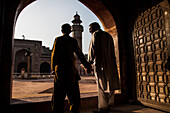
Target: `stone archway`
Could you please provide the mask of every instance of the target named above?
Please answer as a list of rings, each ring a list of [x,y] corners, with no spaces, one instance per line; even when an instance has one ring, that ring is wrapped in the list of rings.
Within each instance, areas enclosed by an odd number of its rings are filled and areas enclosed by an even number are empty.
[[[26,55],[24,54],[28,51],[25,49],[20,49],[22,50],[18,50],[15,54],[15,59],[14,68],[14,72],[18,72],[18,65],[22,62],[28,63],[27,62],[28,60]]]
[[[25,62],[20,62],[17,66],[17,73],[20,73],[22,68],[24,68],[25,72],[27,72],[27,63]]]
[[[108,9],[106,7],[101,1],[102,0],[92,0],[94,1],[88,0],[77,0],[86,6],[88,8],[98,17],[101,22],[103,26],[105,31],[109,33],[113,38],[115,46],[115,51],[117,63],[118,71],[120,79],[121,79],[120,71],[120,66],[119,53],[119,49],[118,34],[116,24],[114,19],[112,15]],[[37,0],[28,0],[27,2],[23,0],[21,0],[21,1],[17,9],[16,18],[16,20],[22,10],[27,6],[33,2]],[[123,80],[119,80],[121,81]]]
[[[40,71],[41,75],[46,74],[44,75],[49,74],[50,74],[50,64],[46,62],[42,62],[44,63],[41,63],[40,67]]]
[[[123,86],[125,86],[123,90],[121,90],[127,94],[125,95],[129,95],[130,96],[123,100],[126,101],[131,95],[126,93],[132,92],[135,95],[137,95],[130,90],[136,88],[132,87],[132,82],[135,83],[135,81],[131,80],[134,78],[135,80],[134,73],[133,63],[133,52],[129,46],[132,46],[132,43],[130,39],[131,37],[132,29],[134,21],[134,20],[138,15],[138,11],[142,10],[148,7],[154,3],[156,3],[155,4],[163,0],[156,0],[156,2],[153,0],[148,1],[146,0],[142,1],[144,0],[125,1],[123,4],[122,1],[98,0],[78,0],[80,1],[88,7],[97,15],[98,15],[98,18],[103,17],[103,21],[102,19],[100,19],[104,25],[108,25],[109,26],[109,22],[111,22],[109,16],[104,16],[105,12],[103,15],[99,16],[99,11],[107,12],[108,10],[112,12],[110,13],[115,16],[114,18],[116,19],[117,27],[119,35],[120,52],[121,70],[121,77]],[[0,8],[2,13],[0,13],[1,17],[1,27],[2,31],[1,33],[0,48],[1,46],[0,53],[0,61],[1,65],[0,68],[1,82],[0,87],[1,85],[0,92],[0,105],[3,105],[2,107],[0,106],[0,108],[2,108],[6,110],[6,106],[10,105],[10,102],[12,87],[11,77],[12,73],[11,69],[12,65],[12,48],[13,36],[15,25],[17,18],[22,10],[28,5],[35,0],[19,0],[11,1],[1,0]],[[103,8],[97,7],[97,4],[105,4],[107,8]],[[127,10],[126,11],[121,9],[123,8]],[[93,3],[95,5],[89,5]],[[104,20],[108,22],[108,24],[104,21]],[[104,29],[109,28],[109,27],[103,27],[106,28]]]
[[[117,56],[116,56],[117,58],[117,62],[119,62],[119,56],[118,41],[118,37],[116,25],[114,20],[111,14],[107,8],[102,4],[100,0],[96,0],[94,1],[86,0],[88,1],[87,5],[85,0],[80,0],[80,2],[81,2],[85,5],[90,9],[94,12],[93,13],[97,15],[97,16],[100,20],[104,27],[105,31],[106,31],[111,34],[114,40],[115,44],[115,48],[116,50],[115,49]],[[15,23],[17,19],[17,18],[22,10],[28,5],[35,0],[27,0],[27,2],[23,0],[21,0],[21,1],[17,9],[16,14]],[[98,4],[98,5],[94,3],[97,2]],[[96,10],[98,9],[103,9],[101,10]],[[15,26],[14,27],[15,29]],[[119,63],[118,64],[119,66]]]
[[[116,24],[112,15],[110,12],[101,1],[102,0],[92,0],[94,1],[88,0],[79,0],[79,2],[80,2],[86,6],[88,8],[98,17],[101,22],[103,26],[105,31],[109,33],[113,38],[115,45],[115,50],[117,63],[118,71],[120,79],[121,79],[122,79],[120,75],[120,68],[119,64],[120,66],[119,59],[119,49],[118,38],[118,34]],[[16,20],[20,13],[24,8],[36,0],[28,0],[27,2],[23,0],[21,0],[21,1],[17,9],[16,16]],[[124,89],[126,88],[122,88],[120,89]],[[123,80],[119,80],[121,81]],[[41,70],[40,71],[41,73]]]

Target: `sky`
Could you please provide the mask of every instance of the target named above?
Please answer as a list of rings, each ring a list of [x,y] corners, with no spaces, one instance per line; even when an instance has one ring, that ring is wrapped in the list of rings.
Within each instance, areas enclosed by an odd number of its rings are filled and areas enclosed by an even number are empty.
[[[75,15],[77,11],[80,16],[81,21],[82,19],[82,24],[80,24],[84,27],[84,31],[82,34],[82,39],[83,51],[84,53],[88,53],[88,49],[91,37],[91,35],[88,30],[89,28],[89,24],[93,22],[98,22],[101,26],[103,30],[103,28],[101,23],[95,14],[89,9],[77,0],[37,0],[29,5],[25,8],[23,10],[20,14],[17,20],[14,37],[16,39],[23,39],[22,35],[24,35],[26,40],[38,40],[42,41],[42,45],[48,47],[52,50],[53,43],[55,38],[62,35],[61,30],[61,25],[65,23],[70,23],[68,24],[72,25],[71,21],[73,20],[73,16]]]

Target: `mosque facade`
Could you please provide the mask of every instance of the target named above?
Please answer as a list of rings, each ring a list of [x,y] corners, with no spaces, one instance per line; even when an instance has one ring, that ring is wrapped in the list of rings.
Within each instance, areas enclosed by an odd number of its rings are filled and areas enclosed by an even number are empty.
[[[32,40],[18,39],[14,39],[14,60],[13,64],[14,70],[14,74],[18,74],[19,75],[24,68],[25,73],[26,72],[30,71],[30,75],[35,74],[50,74],[50,70],[51,55],[51,51],[48,47],[42,46],[42,41]]]

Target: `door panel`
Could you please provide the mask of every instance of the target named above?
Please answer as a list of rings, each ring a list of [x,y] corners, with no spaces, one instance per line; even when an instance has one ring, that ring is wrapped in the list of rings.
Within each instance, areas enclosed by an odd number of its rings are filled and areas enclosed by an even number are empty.
[[[165,69],[165,64],[167,63],[168,55],[167,33],[166,26],[166,21],[165,13],[167,9],[164,6],[168,4],[169,7],[169,3],[165,0],[165,1],[143,12],[138,18],[135,24],[134,31],[133,39],[134,43],[135,58],[137,75],[137,94],[138,100],[145,104],[149,106],[151,105],[152,107],[156,105],[160,107],[162,106],[162,110],[170,110],[168,106],[170,106],[170,73],[169,71]],[[164,105],[164,109],[163,108]]]

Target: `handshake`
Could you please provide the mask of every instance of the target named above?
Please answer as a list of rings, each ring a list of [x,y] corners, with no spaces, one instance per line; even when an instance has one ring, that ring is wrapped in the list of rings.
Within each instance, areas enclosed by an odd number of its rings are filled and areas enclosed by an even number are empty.
[[[92,66],[91,66],[87,68],[87,73],[89,73],[89,74],[93,71]]]

